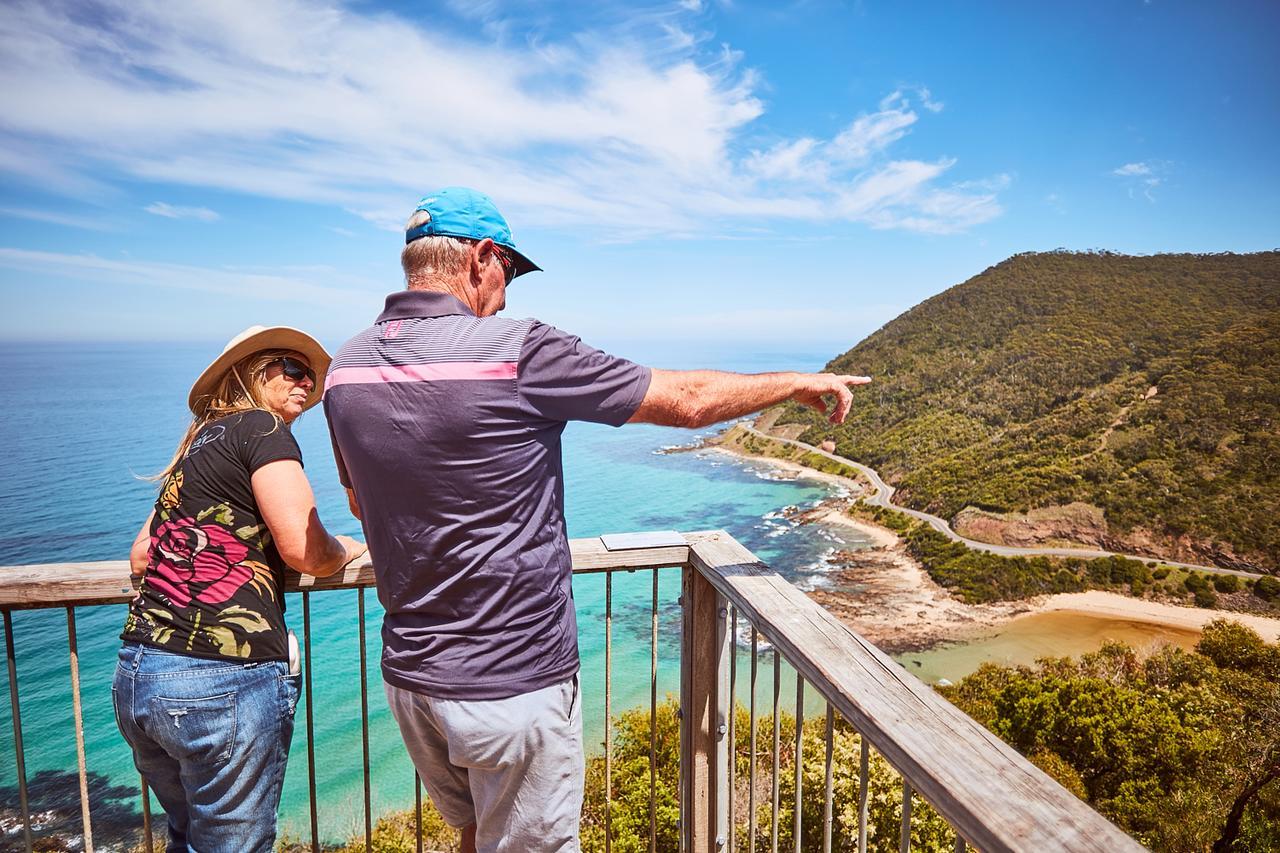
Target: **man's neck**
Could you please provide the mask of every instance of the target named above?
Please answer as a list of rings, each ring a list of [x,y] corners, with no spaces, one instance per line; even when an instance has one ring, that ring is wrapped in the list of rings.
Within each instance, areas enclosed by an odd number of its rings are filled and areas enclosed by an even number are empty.
[[[454,280],[444,278],[420,276],[407,281],[407,290],[440,293],[453,296],[474,312],[478,314],[478,307],[472,301],[475,297],[474,290]]]

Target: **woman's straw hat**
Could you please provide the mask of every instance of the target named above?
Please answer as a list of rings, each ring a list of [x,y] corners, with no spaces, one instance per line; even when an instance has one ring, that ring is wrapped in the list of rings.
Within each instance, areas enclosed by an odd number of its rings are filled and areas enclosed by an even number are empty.
[[[315,387],[310,391],[304,410],[321,402],[324,380],[331,358],[322,345],[310,335],[295,328],[282,326],[269,327],[254,325],[243,331],[230,340],[221,353],[202,373],[191,388],[188,403],[193,414],[199,415],[228,369],[243,358],[264,350],[288,350],[296,352],[305,357],[316,375]]]

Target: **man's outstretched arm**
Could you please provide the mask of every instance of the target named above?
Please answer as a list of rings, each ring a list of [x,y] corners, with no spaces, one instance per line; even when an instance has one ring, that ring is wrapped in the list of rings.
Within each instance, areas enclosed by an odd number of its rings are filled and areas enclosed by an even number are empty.
[[[696,428],[744,416],[787,400],[795,401],[829,415],[831,423],[842,423],[852,406],[851,386],[870,383],[871,377],[846,375],[789,373],[743,374],[714,371],[672,371],[653,369],[650,386],[643,401],[629,422]],[[824,398],[833,398],[834,405],[829,404]]]

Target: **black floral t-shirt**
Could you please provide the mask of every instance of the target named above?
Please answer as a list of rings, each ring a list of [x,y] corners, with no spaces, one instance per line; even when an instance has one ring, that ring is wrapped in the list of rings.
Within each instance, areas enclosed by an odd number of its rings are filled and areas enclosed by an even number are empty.
[[[301,452],[287,425],[267,411],[253,410],[212,421],[197,434],[183,460],[165,481],[156,504],[147,566],[138,597],[132,602],[121,638],[197,657],[243,660],[288,660],[287,639],[283,616],[284,564],[259,513],[250,482],[253,472],[270,462],[285,459],[301,461]]]

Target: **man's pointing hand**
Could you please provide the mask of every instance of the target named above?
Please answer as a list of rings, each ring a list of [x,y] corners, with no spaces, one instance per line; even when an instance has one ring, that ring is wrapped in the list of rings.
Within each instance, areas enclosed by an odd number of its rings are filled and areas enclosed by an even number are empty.
[[[849,387],[871,383],[872,379],[867,376],[843,375],[822,373],[802,375],[801,388],[790,398],[825,414],[830,411],[829,421],[837,425],[843,422],[851,409],[853,397]],[[825,398],[829,396],[835,398],[836,403],[833,411]]]

